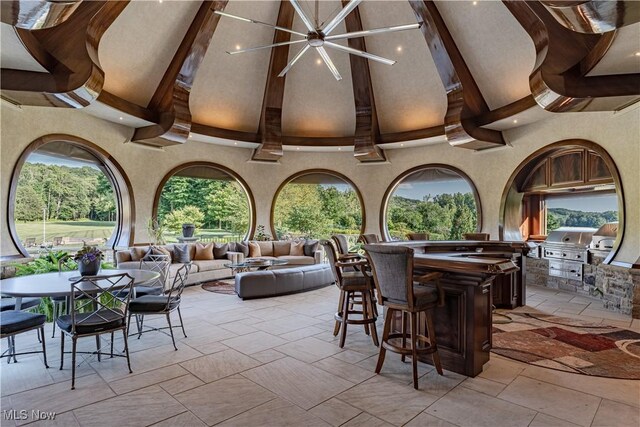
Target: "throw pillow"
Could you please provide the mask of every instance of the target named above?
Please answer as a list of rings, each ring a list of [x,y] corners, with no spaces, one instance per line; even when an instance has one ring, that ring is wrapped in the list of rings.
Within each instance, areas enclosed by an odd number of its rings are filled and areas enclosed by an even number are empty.
[[[205,245],[201,243],[196,243],[195,248],[195,255],[194,260],[214,260],[214,243],[209,243]]]
[[[258,257],[262,256],[261,252],[260,247],[257,242],[249,242],[249,257]]]
[[[216,243],[213,248],[213,252],[215,260],[216,259],[225,259],[229,250],[229,245],[228,243],[220,244]]]
[[[242,252],[236,249],[236,243],[234,242],[229,242],[228,245],[228,252]],[[215,251],[214,254],[215,256]]]
[[[147,253],[149,249],[148,247],[132,247],[130,248],[131,260],[134,261],[140,261]]]
[[[291,243],[292,242],[286,241],[274,241],[273,244],[273,256],[277,257],[290,255]]]
[[[151,261],[152,259],[152,257],[150,256],[154,255],[153,250],[154,249],[150,247],[143,257],[140,259],[143,261]]]
[[[314,257],[319,245],[319,242],[316,240],[306,240],[306,241],[304,245],[304,255],[307,256]]]
[[[153,254],[156,255],[165,255],[169,257],[170,260],[172,257],[172,253],[168,248],[160,246],[152,246],[151,249]]]
[[[184,244],[185,245],[174,245],[173,254],[173,259],[175,263],[187,263],[191,261],[189,252],[189,248],[188,245]]]
[[[304,256],[304,246],[305,242],[303,241],[291,241],[290,244],[290,255],[293,256]]]
[[[259,241],[255,242],[259,245],[260,249],[260,256],[274,256],[273,247],[273,242],[271,241]]]
[[[248,242],[236,242],[235,247],[235,251],[238,252],[243,253],[243,254],[245,258],[249,256],[249,246]]]

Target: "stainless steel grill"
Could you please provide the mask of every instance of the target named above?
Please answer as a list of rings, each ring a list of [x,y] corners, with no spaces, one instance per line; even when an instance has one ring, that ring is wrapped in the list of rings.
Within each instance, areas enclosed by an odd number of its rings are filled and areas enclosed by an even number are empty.
[[[606,223],[599,228],[593,235],[591,243],[590,248],[603,251],[610,251],[613,247],[618,231],[618,222],[612,222],[610,223]]]
[[[549,260],[549,275],[582,281],[583,273],[583,264],[588,263],[588,250],[592,242],[593,235],[596,229],[590,228],[563,227],[551,232],[541,246],[543,259],[544,258]]]

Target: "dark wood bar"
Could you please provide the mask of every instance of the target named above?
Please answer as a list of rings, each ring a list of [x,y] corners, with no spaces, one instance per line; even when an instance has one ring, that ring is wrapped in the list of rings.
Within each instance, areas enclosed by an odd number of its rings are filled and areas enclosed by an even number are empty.
[[[523,260],[522,251],[527,247],[519,242],[479,242],[471,241],[449,242],[426,242],[413,241],[387,243],[412,247],[416,252],[414,256],[414,268],[417,274],[435,271],[444,273],[441,284],[445,292],[445,306],[436,308],[434,321],[439,351],[444,368],[468,376],[475,376],[482,372],[483,365],[488,361],[492,343],[492,315],[494,288],[497,284],[502,292],[507,285],[511,301],[524,303],[522,283],[520,264]],[[396,317],[393,328],[399,332],[401,326],[401,319]],[[425,322],[421,320],[418,327],[420,333],[424,333]],[[421,361],[432,364],[430,356]],[[476,252],[477,247],[483,250]]]

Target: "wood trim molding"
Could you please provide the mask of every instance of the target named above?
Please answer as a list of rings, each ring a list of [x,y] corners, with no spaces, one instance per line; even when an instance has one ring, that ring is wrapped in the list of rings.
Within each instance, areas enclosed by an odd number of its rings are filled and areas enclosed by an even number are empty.
[[[362,194],[357,186],[353,182],[353,181],[346,176],[338,172],[327,169],[308,169],[306,170],[300,171],[288,177],[280,184],[275,193],[271,203],[270,212],[270,227],[272,235],[275,239],[277,235],[274,220],[276,203],[280,193],[286,185],[300,177],[312,174],[324,174],[338,178],[345,182],[346,184],[350,185],[355,192],[360,204],[360,207],[362,216],[362,220],[360,228],[360,234],[363,234],[366,227],[366,211]]]
[[[213,12],[218,11],[223,11],[229,0],[218,0],[203,2],[166,71],[147,108],[156,112],[160,120],[157,124],[136,129],[132,138],[132,142],[159,147],[185,143],[188,139],[192,124],[192,119],[189,106],[189,98],[192,85],[221,17]]]
[[[33,31],[18,28],[14,29],[27,50],[49,73],[38,73],[16,70],[2,70],[1,88],[3,96],[19,104],[55,107],[82,108],[88,105],[98,97],[104,84],[104,74],[98,60],[98,48],[101,38],[106,30],[115,20],[128,4],[127,1],[89,1],[80,3],[64,22],[52,27]]]
[[[181,164],[175,167],[165,174],[157,188],[154,197],[152,213],[152,218],[156,219],[158,215],[158,207],[162,191],[168,180],[177,173],[186,169],[193,167],[205,167],[219,170],[225,173],[238,182],[245,192],[249,205],[250,216],[249,229],[246,238],[251,239],[255,231],[256,223],[256,206],[254,197],[250,188],[245,180],[237,173],[231,169],[220,164],[204,161],[194,161]]]
[[[558,23],[545,6],[537,1],[502,0],[505,5],[533,40],[537,55],[535,68],[530,76],[530,88],[537,103],[546,110],[554,112],[585,111],[611,111],[624,107],[640,98],[640,73],[632,74],[596,76],[587,77],[583,72],[591,69],[603,57],[612,41],[614,34],[584,34],[570,30]]]
[[[431,0],[408,0],[420,25],[421,30],[434,61],[439,75],[447,93],[447,111],[445,117],[445,134],[449,143],[453,146],[479,150],[505,145],[504,139],[501,132],[478,127],[473,118],[488,112],[489,108],[484,99],[472,75],[437,9],[436,5]]]
[[[104,171],[113,187],[116,199],[118,216],[115,230],[108,243],[112,249],[118,246],[129,246],[133,244],[135,235],[135,200],[131,183],[124,170],[116,160],[106,151],[97,145],[80,137],[66,134],[48,134],[36,139],[24,149],[13,168],[10,183],[6,217],[9,233],[13,244],[17,251],[24,257],[30,256],[20,241],[15,224],[15,199],[17,191],[18,181],[23,165],[31,154],[46,144],[53,142],[65,142],[79,147],[89,152],[99,160],[105,167]]]
[[[618,236],[611,251],[604,262],[608,264],[612,262],[621,247],[624,238],[625,226],[625,215],[626,205],[621,177],[615,162],[608,152],[601,146],[594,142],[581,139],[568,139],[555,142],[539,149],[534,152],[521,162],[508,179],[502,194],[499,212],[499,240],[522,240],[519,224],[521,215],[515,211],[521,208],[524,193],[519,192],[519,185],[530,174],[528,168],[532,165],[538,165],[542,159],[554,153],[571,149],[584,149],[595,152],[603,159],[613,179],[618,203]],[[519,234],[520,239],[516,238]]]
[[[612,1],[592,0],[571,1],[541,0],[541,2],[556,20],[558,23],[571,30],[582,33],[604,33],[612,31],[625,26],[640,22],[640,3],[636,0],[616,0]]]
[[[278,77],[279,72],[287,65],[289,54],[289,45],[283,45],[271,49],[271,53],[266,85],[264,94],[259,128],[260,136],[260,146],[253,152],[252,160],[271,161],[277,161],[283,156],[282,125],[282,111],[286,76]],[[281,0],[276,25],[285,28],[292,28],[295,11],[291,3],[285,0]],[[280,31],[274,31],[273,44],[291,41],[291,33]]]
[[[395,190],[402,181],[414,173],[428,169],[445,169],[456,173],[468,183],[472,190],[476,204],[477,214],[477,227],[476,232],[481,232],[482,228],[482,209],[481,200],[475,184],[471,178],[464,172],[456,167],[447,164],[435,163],[429,163],[411,168],[403,172],[394,179],[389,185],[385,191],[382,201],[379,216],[379,224],[381,235],[383,241],[391,241],[387,225],[387,214],[389,201]]]
[[[368,62],[365,58],[354,55],[349,55],[355,107],[356,126],[353,144],[355,158],[362,162],[374,162],[387,161],[384,153],[376,143],[379,138],[379,130],[370,71]],[[358,6],[345,18],[346,33],[363,31],[361,18]],[[364,37],[350,38],[347,41],[349,47],[361,51],[367,51]],[[341,0],[344,8],[350,0]]]
[[[18,28],[29,30],[39,30],[54,27],[61,24],[67,20],[80,4],[83,0],[66,0],[62,1],[38,0],[4,0],[0,2],[0,14],[2,22]]]

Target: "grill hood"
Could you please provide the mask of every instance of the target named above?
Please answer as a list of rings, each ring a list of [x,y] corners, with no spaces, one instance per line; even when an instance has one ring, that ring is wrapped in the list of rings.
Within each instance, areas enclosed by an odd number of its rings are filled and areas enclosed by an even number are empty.
[[[561,227],[549,233],[544,243],[546,244],[550,244],[583,248],[588,248],[592,241],[592,238],[596,230],[595,228],[579,227]]]

